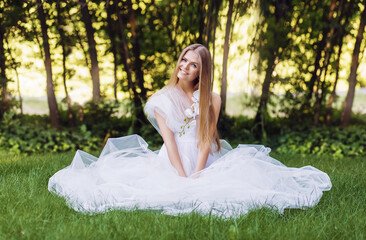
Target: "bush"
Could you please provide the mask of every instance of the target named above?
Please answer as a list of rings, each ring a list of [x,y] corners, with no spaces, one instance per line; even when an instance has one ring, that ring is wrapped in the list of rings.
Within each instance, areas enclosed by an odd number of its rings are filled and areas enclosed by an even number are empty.
[[[260,139],[256,139],[252,131],[252,124],[253,120],[245,116],[240,116],[234,117],[222,114],[220,117],[218,123],[218,127],[219,137],[224,139],[228,141],[233,147],[241,143],[258,143]]]
[[[90,103],[84,106],[84,118],[82,122],[76,121],[76,127],[66,127],[67,119],[63,119],[63,128],[59,130],[51,129],[48,116],[30,115],[24,115],[21,119],[11,112],[5,114],[0,126],[0,150],[29,154],[39,152],[55,152],[74,151],[79,148],[86,151],[101,150],[104,142],[110,137],[119,137],[134,134],[140,134],[147,142],[152,150],[159,149],[163,142],[161,137],[155,129],[148,122],[138,129],[133,128],[133,118],[126,114],[120,112],[121,105],[111,102],[94,104]],[[253,133],[253,120],[245,116],[239,116],[235,117],[222,115],[218,123],[219,137],[227,140],[234,147],[238,144],[263,144],[272,148],[281,153],[297,153],[309,155],[330,155],[335,157],[352,156],[366,156],[366,129],[364,124],[365,120],[364,116],[359,116],[356,124],[342,130],[336,127],[322,128],[314,128],[305,123],[299,124],[288,118],[269,118],[265,124],[266,138]]]
[[[163,143],[163,139],[162,138],[155,128],[149,123],[147,124],[142,126],[138,134],[140,134],[143,139],[148,143],[150,149],[155,150],[159,150]]]
[[[295,131],[286,133],[278,138],[280,146],[276,150],[280,153],[295,153],[321,155],[332,155],[333,157],[356,156],[366,156],[366,131],[365,127],[359,126],[354,126],[341,130],[337,128],[314,128],[307,131]]]
[[[101,102],[96,103],[92,102],[88,102],[82,107],[77,104],[72,105],[73,119],[73,125],[71,126],[70,125],[68,117],[68,112],[66,103],[60,104],[60,116],[61,124],[63,127],[81,126],[84,125],[93,133],[93,135],[101,138],[110,137],[115,137],[127,135],[129,131],[132,124],[132,120],[131,115],[128,111],[128,107],[129,103],[127,100],[122,102],[118,102],[105,100]]]
[[[56,152],[73,151],[80,149],[87,151],[99,150],[103,143],[103,139],[92,136],[91,131],[88,131],[86,126],[84,125],[78,128],[72,128],[61,130],[52,129],[39,125],[25,121],[22,122],[20,119],[14,118],[14,113],[4,113],[4,117],[0,127],[0,150],[2,150],[19,154],[27,154],[43,152]]]
[[[265,126],[266,138],[254,133],[253,124],[253,120],[243,116],[233,117],[224,115],[219,119],[218,128],[220,137],[226,139],[234,148],[238,143],[263,144],[272,148],[279,153],[293,153],[307,155],[329,155],[334,157],[355,156],[366,156],[366,135],[365,118],[361,116],[354,117],[354,125],[343,130],[333,126],[328,128],[315,128],[311,126],[312,122],[308,124],[304,122],[300,124],[288,118],[268,118]]]

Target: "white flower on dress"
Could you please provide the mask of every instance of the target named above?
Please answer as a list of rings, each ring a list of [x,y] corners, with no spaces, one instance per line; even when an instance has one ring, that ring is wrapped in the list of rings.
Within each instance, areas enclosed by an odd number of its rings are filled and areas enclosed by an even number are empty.
[[[191,98],[193,102],[193,103],[190,107],[190,108],[185,109],[184,113],[186,117],[184,120],[185,124],[181,126],[181,131],[179,132],[179,136],[181,136],[186,133],[185,132],[186,127],[188,130],[190,127],[191,126],[195,126],[196,124],[196,116],[200,115],[199,114],[199,90],[197,90],[193,93],[193,97]]]
[[[193,111],[191,110],[193,109],[187,108],[184,112],[187,117],[190,118],[191,118],[195,117],[195,115]]]

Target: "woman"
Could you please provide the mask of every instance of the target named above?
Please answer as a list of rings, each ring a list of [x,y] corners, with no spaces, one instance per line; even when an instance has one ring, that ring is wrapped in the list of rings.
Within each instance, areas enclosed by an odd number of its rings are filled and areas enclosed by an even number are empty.
[[[216,126],[221,104],[220,96],[211,91],[211,59],[209,51],[203,45],[194,44],[184,49],[179,58],[178,63],[166,87],[154,94],[146,103],[145,111],[150,121],[163,138],[164,144],[158,154],[149,150],[146,143],[140,136],[136,135],[113,139],[109,139],[98,159],[82,151],[77,151],[71,165],[60,171],[50,178],[48,187],[50,191],[66,198],[68,205],[78,211],[92,213],[102,212],[112,209],[150,209],[161,210],[166,214],[175,215],[194,211],[203,214],[209,213],[225,217],[239,216],[246,213],[251,209],[265,206],[274,208],[281,212],[286,208],[303,208],[314,206],[321,198],[323,191],[330,190],[332,184],[327,174],[313,167],[289,168],[269,156],[270,149],[259,145],[240,145],[233,150],[227,142],[218,139]]]

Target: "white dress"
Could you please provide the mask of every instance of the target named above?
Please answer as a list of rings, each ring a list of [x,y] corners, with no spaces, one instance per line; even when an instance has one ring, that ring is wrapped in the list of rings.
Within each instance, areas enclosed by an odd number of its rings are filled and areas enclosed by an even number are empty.
[[[278,161],[269,156],[270,149],[260,145],[240,145],[233,150],[226,141],[221,141],[222,149],[219,153],[214,151],[217,147],[213,146],[213,154],[210,154],[205,169],[200,172],[198,177],[192,175],[195,165],[198,152],[197,143],[197,131],[196,122],[199,116],[194,116],[187,122],[186,109],[190,109],[191,103],[179,86],[164,88],[153,95],[146,104],[145,111],[152,124],[159,130],[155,117],[155,110],[166,120],[167,125],[174,134],[181,160],[188,178],[179,177],[176,170],[170,163],[165,145],[157,152],[151,151],[144,139],[137,135],[109,139],[102,152],[98,158],[78,149],[71,165],[55,173],[49,180],[48,190],[65,198],[68,205],[77,211],[85,213],[99,213],[114,209],[135,210],[133,209],[161,210],[163,214],[177,215],[183,213],[197,212],[201,214],[211,214],[223,217],[238,217],[252,209],[264,207],[274,208],[280,212],[287,208],[304,208],[316,205],[324,192],[331,189],[331,182],[327,174],[311,166],[296,168],[287,167]]]

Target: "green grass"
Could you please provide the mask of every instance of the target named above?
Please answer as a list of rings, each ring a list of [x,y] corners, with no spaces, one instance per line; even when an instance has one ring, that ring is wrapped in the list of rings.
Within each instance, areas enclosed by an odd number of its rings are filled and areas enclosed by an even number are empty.
[[[329,157],[320,157],[292,155],[273,155],[287,165],[297,167],[308,165],[312,165],[328,173],[334,186],[331,191],[325,193],[319,204],[313,208],[305,210],[288,210],[282,215],[267,209],[259,209],[237,219],[224,220],[219,218],[195,214],[183,215],[178,217],[163,215],[153,211],[112,211],[104,214],[86,215],[74,211],[66,206],[65,200],[48,192],[47,187],[48,179],[58,170],[68,165],[73,157],[73,153],[49,154],[26,156],[12,155],[0,152],[0,239],[366,239],[366,233],[365,221],[366,217],[366,176],[364,172],[365,158],[355,158],[333,159]]]

